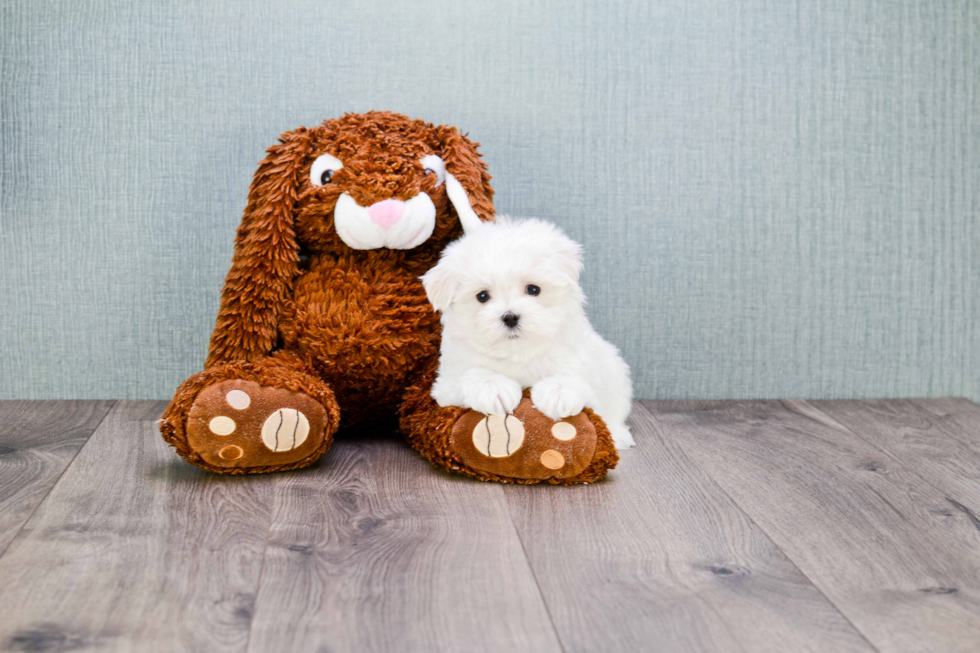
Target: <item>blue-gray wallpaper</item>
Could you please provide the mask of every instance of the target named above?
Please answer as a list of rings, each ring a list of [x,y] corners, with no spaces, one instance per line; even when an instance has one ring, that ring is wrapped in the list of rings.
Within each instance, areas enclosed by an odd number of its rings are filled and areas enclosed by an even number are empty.
[[[354,2],[102,1],[2,3],[2,159],[0,167],[0,398],[165,398],[202,364],[237,226],[255,165],[280,132],[352,111],[391,109],[433,122],[455,124],[479,142],[494,178],[499,212],[553,219],[587,247],[585,284],[596,329],[623,348],[641,398],[980,396],[980,4],[971,0],[906,2],[874,0],[464,2],[460,0]]]

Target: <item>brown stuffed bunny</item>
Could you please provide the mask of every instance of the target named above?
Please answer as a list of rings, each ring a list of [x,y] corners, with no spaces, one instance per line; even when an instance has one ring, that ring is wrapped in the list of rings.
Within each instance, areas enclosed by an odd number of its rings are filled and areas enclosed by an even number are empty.
[[[527,395],[512,417],[486,416],[463,408],[438,406],[429,394],[438,364],[440,324],[418,278],[435,264],[444,245],[460,235],[466,220],[493,220],[491,178],[473,143],[451,126],[436,126],[385,111],[344,115],[312,129],[302,128],[283,134],[255,173],[223,293],[205,370],[182,383],[162,419],[161,434],[187,461],[216,473],[239,474],[287,470],[311,465],[327,451],[337,428],[396,413],[411,444],[439,467],[488,480],[523,483],[548,482],[566,484],[600,479],[619,459],[602,419],[588,411],[557,424],[534,409]],[[507,437],[506,456],[493,442]]]

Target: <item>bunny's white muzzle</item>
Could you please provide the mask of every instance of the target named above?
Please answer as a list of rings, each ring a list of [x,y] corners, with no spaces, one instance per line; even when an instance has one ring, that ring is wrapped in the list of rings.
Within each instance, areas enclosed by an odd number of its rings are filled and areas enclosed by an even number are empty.
[[[336,231],[345,244],[354,249],[367,250],[382,248],[399,249],[411,249],[420,245],[432,235],[435,225],[436,209],[428,194],[421,192],[407,201],[389,199],[374,203],[369,207],[361,207],[347,192],[340,196],[335,207],[334,218]],[[436,174],[437,187],[445,183],[447,194],[466,232],[482,222],[472,208],[466,192],[458,180],[448,172],[442,159],[436,155],[428,155],[420,161],[428,173]],[[344,164],[331,155],[322,155],[317,161],[324,160],[325,170],[340,169]],[[315,164],[311,171],[311,178],[315,184],[321,171]]]
[[[334,213],[335,228],[339,236],[349,247],[359,250],[368,250],[381,248],[400,249],[411,249],[425,242],[432,234],[435,225],[436,209],[428,194],[422,192],[407,201],[390,199],[375,203],[369,207],[361,207],[347,192],[340,196],[337,202]]]

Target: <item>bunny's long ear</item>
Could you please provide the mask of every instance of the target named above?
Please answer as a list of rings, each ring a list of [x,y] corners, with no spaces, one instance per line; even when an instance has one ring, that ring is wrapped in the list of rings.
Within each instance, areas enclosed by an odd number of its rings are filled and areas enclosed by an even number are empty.
[[[441,144],[442,158],[447,168],[447,193],[465,229],[471,224],[474,217],[480,220],[492,222],[494,214],[493,193],[487,168],[477,150],[479,143],[474,143],[460,133],[454,126],[440,126],[435,128],[435,133]]]
[[[289,288],[298,271],[298,248],[295,236],[293,211],[301,176],[301,166],[312,146],[311,134],[303,128],[281,135],[279,143],[268,149],[268,157],[261,162],[250,187],[248,203],[236,236],[234,258],[224,286],[215,329],[212,335],[206,367],[233,360],[254,360],[269,354],[276,343],[280,313]]]
[[[448,197],[455,210],[465,232],[470,232],[481,223],[480,217],[476,214],[471,205],[467,192],[453,174],[447,171],[445,183]]]

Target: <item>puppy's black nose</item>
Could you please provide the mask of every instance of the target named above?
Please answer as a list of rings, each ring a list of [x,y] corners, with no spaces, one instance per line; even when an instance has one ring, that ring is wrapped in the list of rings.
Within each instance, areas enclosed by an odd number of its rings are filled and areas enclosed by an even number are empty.
[[[503,322],[507,327],[512,329],[516,327],[519,321],[520,316],[515,314],[511,312],[506,312],[501,318]]]

